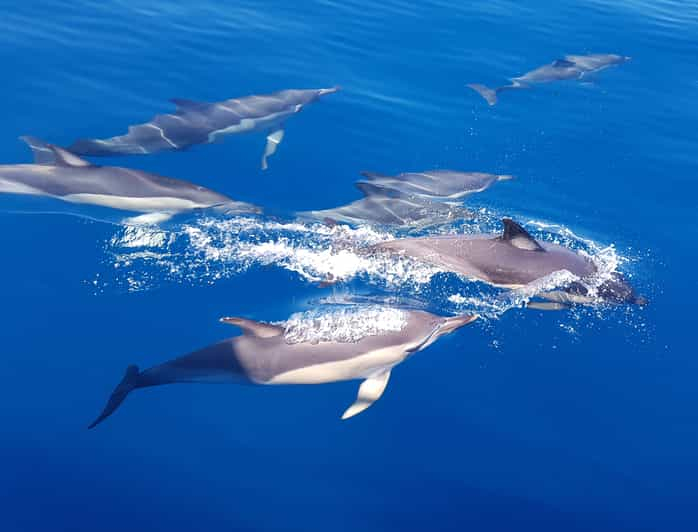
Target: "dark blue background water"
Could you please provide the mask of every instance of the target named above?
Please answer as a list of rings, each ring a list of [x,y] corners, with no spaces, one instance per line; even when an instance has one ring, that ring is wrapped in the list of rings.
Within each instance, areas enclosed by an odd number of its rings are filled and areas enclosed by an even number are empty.
[[[695,275],[698,84],[698,8],[694,2],[658,1],[582,2],[405,2],[150,2],[5,2],[0,19],[0,162],[28,162],[29,152],[16,137],[29,133],[62,144],[83,136],[110,136],[167,109],[170,97],[215,100],[282,89],[341,85],[344,90],[309,108],[288,123],[286,139],[264,174],[258,168],[263,141],[257,134],[183,152],[122,159],[118,163],[198,182],[242,199],[283,211],[330,207],[357,198],[352,185],[360,169],[393,172],[441,167],[514,173],[519,179],[495,187],[477,201],[516,216],[559,223],[632,259],[622,267],[652,302],[647,308],[561,314],[514,310],[441,341],[396,370],[384,397],[366,413],[345,423],[338,417],[355,396],[356,382],[310,387],[175,386],[138,392],[98,431],[85,430],[128,363],[151,364],[219,339],[232,332],[216,321],[223,314],[281,320],[324,292],[286,269],[256,266],[213,282],[163,280],[138,292],[92,282],[111,266],[108,248],[116,227],[69,216],[1,214],[0,221],[3,291],[0,334],[3,365],[0,392],[0,528],[7,532],[42,530],[695,530],[698,468],[698,363],[695,358]],[[506,94],[490,109],[465,83],[497,84],[566,53],[630,54],[632,63],[601,73],[593,85],[561,84]]]

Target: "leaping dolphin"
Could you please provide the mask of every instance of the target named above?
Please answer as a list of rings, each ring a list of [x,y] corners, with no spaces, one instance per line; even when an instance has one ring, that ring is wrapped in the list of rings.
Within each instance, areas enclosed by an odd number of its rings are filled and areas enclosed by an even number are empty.
[[[359,388],[356,401],[344,412],[341,419],[347,419],[365,410],[381,397],[389,379],[392,368],[414,353],[423,350],[439,338],[475,320],[477,316],[440,317],[423,311],[405,311],[394,309],[385,309],[390,312],[391,326],[358,339],[334,339],[327,342],[301,338],[299,342],[288,338],[285,327],[237,317],[221,318],[222,322],[241,327],[243,334],[220,342],[142,371],[136,366],[129,366],[123,379],[113,392],[101,414],[88,428],[93,428],[113,413],[132,390],[159,385],[184,382],[222,382],[267,385],[292,384],[316,384],[359,379],[363,381]]]
[[[401,173],[395,176],[384,175],[365,171],[361,173],[372,186],[392,190],[405,195],[436,200],[445,199],[459,199],[467,195],[484,191],[496,182],[512,179],[512,175],[501,175],[478,172],[463,172],[451,170],[428,170],[421,172],[413,172]]]
[[[378,244],[371,249],[399,253],[429,263],[469,278],[486,282],[495,286],[510,288],[519,288],[558,271],[567,270],[581,280],[588,279],[598,273],[597,268],[590,259],[574,251],[559,245],[536,240],[520,225],[510,219],[503,219],[504,230],[501,235],[493,237],[489,236],[452,235],[399,239]],[[615,274],[612,279],[605,281],[597,290],[597,296],[606,302],[645,304],[646,298],[637,296],[626,280],[619,274]],[[532,303],[528,306],[536,308],[560,308],[573,303],[589,304],[595,302],[582,283],[574,283],[567,290],[540,294],[543,298],[553,301],[553,305]]]
[[[511,79],[511,84],[492,89],[482,84],[473,83],[468,86],[480,94],[491,107],[497,103],[499,93],[506,90],[523,89],[530,88],[534,85],[555,81],[568,80],[583,80],[590,75],[606,68],[630,61],[631,57],[614,54],[591,54],[589,55],[567,55],[562,59],[557,59],[550,64],[539,67],[519,77]]]
[[[339,87],[321,89],[285,90],[267,95],[254,95],[211,103],[180,99],[171,99],[177,110],[172,114],[157,115],[149,122],[129,127],[127,134],[106,139],[79,139],[67,148],[70,152],[85,156],[103,156],[145,154],[184,149],[194,145],[212,143],[228,135],[252,132],[268,132],[266,147],[262,159],[262,168],[267,169],[267,158],[273,154],[283,139],[285,120],[299,112],[306,105],[315,101],[321,96],[337,92]]]
[[[142,171],[124,168],[93,165],[70,152],[32,137],[21,137],[33,151],[35,160],[34,164],[0,165],[0,193],[45,196],[62,200],[71,203],[86,204],[142,213],[159,213],[165,216],[194,209],[220,207],[227,212],[240,213],[256,213],[261,211],[254,205],[233,200],[222,194],[195,184]]]

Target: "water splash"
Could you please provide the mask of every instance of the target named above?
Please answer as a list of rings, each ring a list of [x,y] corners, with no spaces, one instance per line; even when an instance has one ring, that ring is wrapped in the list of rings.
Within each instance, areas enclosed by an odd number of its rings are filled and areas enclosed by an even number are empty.
[[[582,283],[593,300],[600,286],[627,261],[615,248],[579,236],[566,227],[533,220],[526,223],[538,239],[562,245],[588,257],[596,265],[597,273],[582,281],[567,271],[554,272],[518,290],[502,290],[406,257],[388,254],[375,254],[368,251],[371,245],[402,236],[399,231],[387,232],[368,227],[333,226],[317,223],[285,222],[252,216],[224,219],[202,216],[166,227],[150,226],[122,227],[106,246],[109,268],[114,275],[100,275],[100,282],[115,284],[131,291],[146,290],[163,283],[212,284],[255,267],[272,266],[295,272],[303,281],[336,287],[341,282],[354,281],[367,290],[373,298],[380,291],[408,301],[429,302],[420,306],[441,314],[477,313],[486,318],[496,319],[508,310],[525,306],[527,302],[545,292],[563,289],[573,283]],[[473,218],[423,230],[423,234],[474,234],[499,232],[501,214],[481,207]]]
[[[312,343],[329,342],[354,343],[366,337],[388,332],[399,332],[407,325],[407,312],[398,309],[375,306],[367,307],[343,308],[332,310],[314,310],[294,314],[287,320],[281,323],[285,329],[284,338],[287,343],[297,343],[308,342]]]

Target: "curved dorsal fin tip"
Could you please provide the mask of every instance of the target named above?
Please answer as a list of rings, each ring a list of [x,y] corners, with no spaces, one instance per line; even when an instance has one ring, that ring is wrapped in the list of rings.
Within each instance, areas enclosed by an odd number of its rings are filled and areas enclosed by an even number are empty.
[[[538,251],[545,251],[543,247],[519,224],[510,218],[503,218],[502,222],[504,226],[503,232],[500,238],[504,241],[508,242],[515,247],[523,250]]]
[[[78,167],[86,167],[93,166],[92,164],[69,151],[53,144],[48,143],[36,137],[27,135],[18,137],[29,146],[34,155],[34,160],[35,164],[63,166]]]

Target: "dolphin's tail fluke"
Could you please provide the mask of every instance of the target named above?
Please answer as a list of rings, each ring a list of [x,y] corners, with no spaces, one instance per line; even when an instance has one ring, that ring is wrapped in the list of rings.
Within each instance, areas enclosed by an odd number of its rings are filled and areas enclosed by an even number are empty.
[[[466,85],[470,88],[474,90],[484,98],[490,106],[494,106],[497,102],[497,89],[491,89],[484,85],[474,83]]]
[[[137,387],[137,383],[140,372],[137,366],[131,364],[127,369],[122,381],[117,386],[111,395],[104,409],[97,419],[88,426],[88,429],[92,429],[112,414],[121,404],[130,392]]]

